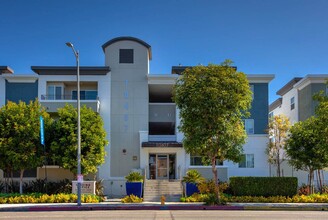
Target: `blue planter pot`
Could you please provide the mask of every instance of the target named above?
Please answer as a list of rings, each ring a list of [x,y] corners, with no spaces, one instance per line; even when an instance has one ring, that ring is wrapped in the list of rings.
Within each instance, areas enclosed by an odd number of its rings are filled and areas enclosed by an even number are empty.
[[[141,182],[126,182],[126,192],[128,196],[133,194],[134,195],[139,197],[140,199],[142,196],[142,189],[143,183]]]
[[[186,196],[188,197],[194,194],[195,193],[199,193],[199,191],[197,185],[198,184],[192,183],[186,183]]]

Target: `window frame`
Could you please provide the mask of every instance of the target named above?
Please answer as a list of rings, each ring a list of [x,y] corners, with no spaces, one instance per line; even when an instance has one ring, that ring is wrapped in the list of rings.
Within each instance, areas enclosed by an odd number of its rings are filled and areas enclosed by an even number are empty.
[[[80,100],[96,100],[98,96],[98,91],[96,90],[80,90],[80,95]],[[97,93],[95,99],[86,98],[88,97],[87,92],[95,92]],[[77,98],[77,90],[72,90],[71,93],[72,100],[76,100]],[[84,93],[84,95],[81,94],[83,91]]]
[[[292,97],[290,100],[290,110],[296,109],[295,108],[295,97]]]
[[[119,63],[122,64],[133,64],[134,62],[134,49],[119,49]]]
[[[61,85],[47,85],[47,100],[62,100],[63,98],[63,86]],[[50,95],[50,91],[54,92]],[[61,94],[56,94],[59,92],[57,91],[61,91],[59,93]],[[60,90],[57,90],[58,89]]]
[[[244,128],[248,136],[250,134],[255,134],[255,124],[254,119],[243,119],[244,123]],[[249,132],[249,130],[247,126],[249,124],[246,122],[251,122],[252,126],[252,132]]]
[[[190,166],[204,166],[202,167],[211,166],[209,165],[204,165],[202,162],[201,156],[197,155],[190,154]],[[216,159],[216,166],[223,166],[223,161],[219,161],[219,159]],[[196,159],[198,159],[196,160],[201,162],[198,164],[192,163],[196,161],[194,160]]]
[[[244,154],[242,155],[243,159],[238,163],[238,168],[255,168],[255,158],[254,154]]]

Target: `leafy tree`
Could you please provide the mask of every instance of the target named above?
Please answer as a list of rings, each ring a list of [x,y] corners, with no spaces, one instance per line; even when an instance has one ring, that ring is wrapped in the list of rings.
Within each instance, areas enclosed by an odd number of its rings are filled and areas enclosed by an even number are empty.
[[[290,159],[288,162],[298,170],[303,170],[309,172],[309,178],[310,192],[313,193],[313,189],[314,171],[322,169],[328,165],[328,153],[327,142],[321,140],[328,139],[323,137],[324,132],[319,125],[321,123],[319,118],[313,116],[304,121],[296,123],[290,130],[289,138],[288,138],[286,147],[287,153]]]
[[[83,106],[81,109],[81,170],[82,174],[95,173],[97,170],[97,166],[101,165],[104,161],[105,155],[105,146],[109,143],[106,139],[106,133],[103,127],[103,122],[101,116],[95,112],[90,108]],[[66,105],[65,107],[58,110],[58,115],[59,117],[55,122],[54,128],[55,134],[54,138],[51,144],[52,156],[55,161],[61,166],[66,169],[68,169],[75,174],[77,173],[77,110],[71,105]]]
[[[268,162],[271,164],[275,165],[277,169],[276,174],[279,178],[281,175],[281,163],[285,161],[285,142],[287,135],[287,133],[290,127],[290,122],[288,118],[284,115],[276,115],[269,121],[268,130],[270,138],[271,138],[266,150],[266,154],[268,155]]]
[[[44,108],[43,109],[37,100],[36,101],[32,101],[28,104],[20,101],[18,104],[10,101],[0,109],[0,155],[1,159],[0,168],[9,172],[16,170],[20,171],[20,193],[23,193],[23,176],[25,170],[35,168],[43,164],[44,159],[43,148],[40,142],[40,121],[39,117],[43,116],[45,124],[45,128],[47,129],[49,124],[51,124],[51,120]]]
[[[238,72],[231,66],[232,62],[228,60],[220,65],[197,66],[190,69],[186,69],[176,83],[174,88],[173,97],[180,111],[181,124],[179,128],[184,134],[183,146],[188,153],[196,154],[202,156],[205,161],[210,161],[212,167],[213,179],[218,189],[218,176],[216,166],[216,159],[222,160],[230,160],[236,162],[240,161],[243,150],[243,145],[246,139],[246,135],[243,123],[242,118],[249,115],[248,109],[250,108],[252,98],[248,81],[246,76],[243,72]],[[217,189],[217,199],[221,200]]]

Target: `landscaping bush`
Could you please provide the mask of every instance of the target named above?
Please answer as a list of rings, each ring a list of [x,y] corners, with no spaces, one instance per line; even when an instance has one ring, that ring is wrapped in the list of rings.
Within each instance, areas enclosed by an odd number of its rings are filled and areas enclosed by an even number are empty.
[[[216,188],[214,181],[211,178],[210,180],[204,181],[198,184],[199,193],[202,194],[211,194],[211,193],[215,194],[216,192],[215,188]],[[229,187],[228,183],[224,182],[219,182],[219,192],[227,193],[229,191]]]
[[[77,201],[77,195],[75,194],[59,194],[51,195],[38,193],[35,193],[31,194],[22,195],[16,194],[0,194],[0,204],[6,204],[25,203],[76,203]],[[98,203],[104,201],[103,197],[98,196],[94,195],[82,195],[81,198],[82,203]]]
[[[230,177],[230,188],[232,195],[237,196],[262,196],[266,197],[273,196],[287,196],[291,197],[297,194],[297,177]]]
[[[308,185],[303,184],[300,188],[299,186],[298,193],[298,195],[309,195],[310,193],[310,186]]]
[[[328,203],[328,194],[312,194],[308,196],[304,195],[296,195],[292,197],[280,196],[272,196],[268,197],[260,196],[232,196],[225,194],[221,194],[221,202],[224,203],[228,202],[233,203]],[[182,202],[205,202],[205,204],[211,205],[212,201],[215,205],[215,198],[212,196],[210,196],[214,194],[195,194],[189,197],[183,197],[179,200]]]
[[[121,202],[124,203],[139,203],[143,202],[143,199],[138,197],[139,196],[132,195],[128,195],[130,196],[127,196],[121,199]]]
[[[62,193],[68,194],[72,192],[72,188],[71,183],[72,182],[67,179],[66,179],[56,182],[51,182],[41,179],[31,181],[23,183],[23,189],[24,193],[28,194],[31,193],[55,194]],[[0,192],[9,193],[18,193],[19,191],[19,181],[9,181],[8,183],[4,182],[3,181],[1,185],[2,191],[0,191]]]

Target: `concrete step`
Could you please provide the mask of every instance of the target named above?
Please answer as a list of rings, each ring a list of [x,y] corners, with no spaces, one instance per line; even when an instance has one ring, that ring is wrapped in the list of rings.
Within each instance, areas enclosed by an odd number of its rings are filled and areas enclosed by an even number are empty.
[[[180,181],[157,180],[147,180],[145,181],[144,190],[144,201],[156,202],[160,202],[162,194],[163,195],[164,195],[166,199],[167,202],[175,202],[180,201],[180,199],[182,195],[182,185]]]

